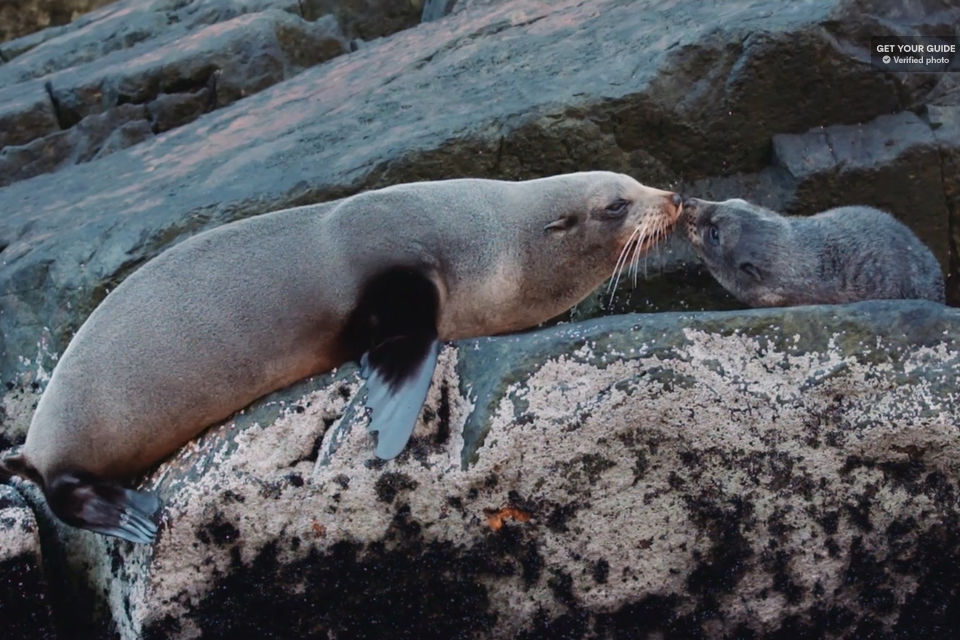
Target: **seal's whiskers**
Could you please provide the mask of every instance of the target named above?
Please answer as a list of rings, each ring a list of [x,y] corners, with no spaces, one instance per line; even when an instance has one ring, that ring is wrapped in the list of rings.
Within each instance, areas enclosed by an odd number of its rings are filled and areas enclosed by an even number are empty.
[[[662,216],[649,216],[644,219],[644,230],[639,241],[632,254],[630,272],[632,276],[633,286],[637,287],[637,279],[639,263],[639,259],[641,255],[646,256],[648,249],[656,245],[659,241],[665,221]]]
[[[640,228],[635,228],[628,239],[624,244],[619,255],[616,263],[611,274],[610,283],[608,286],[608,292],[616,286],[614,275],[615,277],[625,259],[631,245],[631,241],[638,232]]]
[[[627,270],[627,266],[633,262],[637,253],[644,244],[645,239],[649,236],[651,224],[656,222],[650,220],[651,216],[644,216],[634,229],[621,251],[620,255],[612,273],[610,283],[607,290],[611,294],[609,303],[612,304],[619,281],[625,270]]]
[[[639,259],[642,254],[644,261],[644,278],[647,278],[647,258],[649,254],[649,250],[659,246],[666,236],[671,223],[665,218],[661,216],[657,216],[651,222],[652,229],[647,233],[643,233],[644,241],[641,242],[642,248],[635,248],[633,252],[631,264],[631,270],[634,287],[636,287],[639,268]]]
[[[647,216],[644,221],[644,232],[642,233],[641,240],[634,249],[631,259],[631,270],[634,288],[637,284],[637,270],[640,254],[645,255],[647,249],[655,243],[659,227],[661,223],[661,216]]]

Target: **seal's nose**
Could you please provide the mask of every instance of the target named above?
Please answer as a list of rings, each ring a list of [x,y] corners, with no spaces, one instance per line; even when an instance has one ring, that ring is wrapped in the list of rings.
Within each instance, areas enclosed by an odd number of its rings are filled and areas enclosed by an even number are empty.
[[[676,193],[674,193],[671,198],[672,203],[676,206],[680,206],[682,202],[683,204],[684,198],[680,194]]]
[[[696,206],[698,202],[697,198],[689,197],[683,199],[683,204],[684,208],[692,208]]]

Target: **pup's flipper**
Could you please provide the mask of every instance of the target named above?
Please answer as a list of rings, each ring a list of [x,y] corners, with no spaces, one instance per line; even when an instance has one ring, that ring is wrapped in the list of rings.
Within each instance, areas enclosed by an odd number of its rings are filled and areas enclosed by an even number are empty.
[[[138,543],[152,543],[156,535],[157,526],[152,519],[160,507],[160,501],[153,495],[124,488],[116,484],[80,474],[66,473],[54,479],[47,493],[48,503],[55,514],[67,524]]]
[[[361,375],[366,378],[367,395],[366,406],[372,413],[368,431],[379,434],[375,454],[382,459],[392,459],[402,451],[411,436],[427,394],[436,364],[440,346],[435,331],[391,337],[364,355],[361,361]]]

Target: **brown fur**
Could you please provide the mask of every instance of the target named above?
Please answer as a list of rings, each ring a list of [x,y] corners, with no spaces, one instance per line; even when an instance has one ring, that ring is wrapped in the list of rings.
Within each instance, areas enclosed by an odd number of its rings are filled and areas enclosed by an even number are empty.
[[[345,323],[368,281],[388,268],[407,267],[426,273],[439,290],[437,329],[440,340],[508,332],[538,324],[577,303],[609,276],[625,241],[641,217],[652,215],[676,220],[677,208],[668,192],[648,188],[623,175],[595,171],[517,183],[471,179],[399,185],[334,202],[280,211],[232,223],[200,234],[169,249],[130,276],[106,298],[82,326],[62,356],[39,403],[23,449],[23,458],[48,486],[59,474],[78,473],[105,479],[125,478],[149,468],[209,426],[271,391],[360,356],[341,341]],[[631,201],[623,220],[604,219],[604,208],[619,197]]]

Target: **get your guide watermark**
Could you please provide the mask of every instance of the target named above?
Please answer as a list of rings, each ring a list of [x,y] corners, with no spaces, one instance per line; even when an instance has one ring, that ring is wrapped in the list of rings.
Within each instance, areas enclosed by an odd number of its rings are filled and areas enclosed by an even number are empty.
[[[894,36],[871,38],[871,64],[878,70],[895,72],[900,71],[949,72],[960,71],[960,38],[952,36]]]

